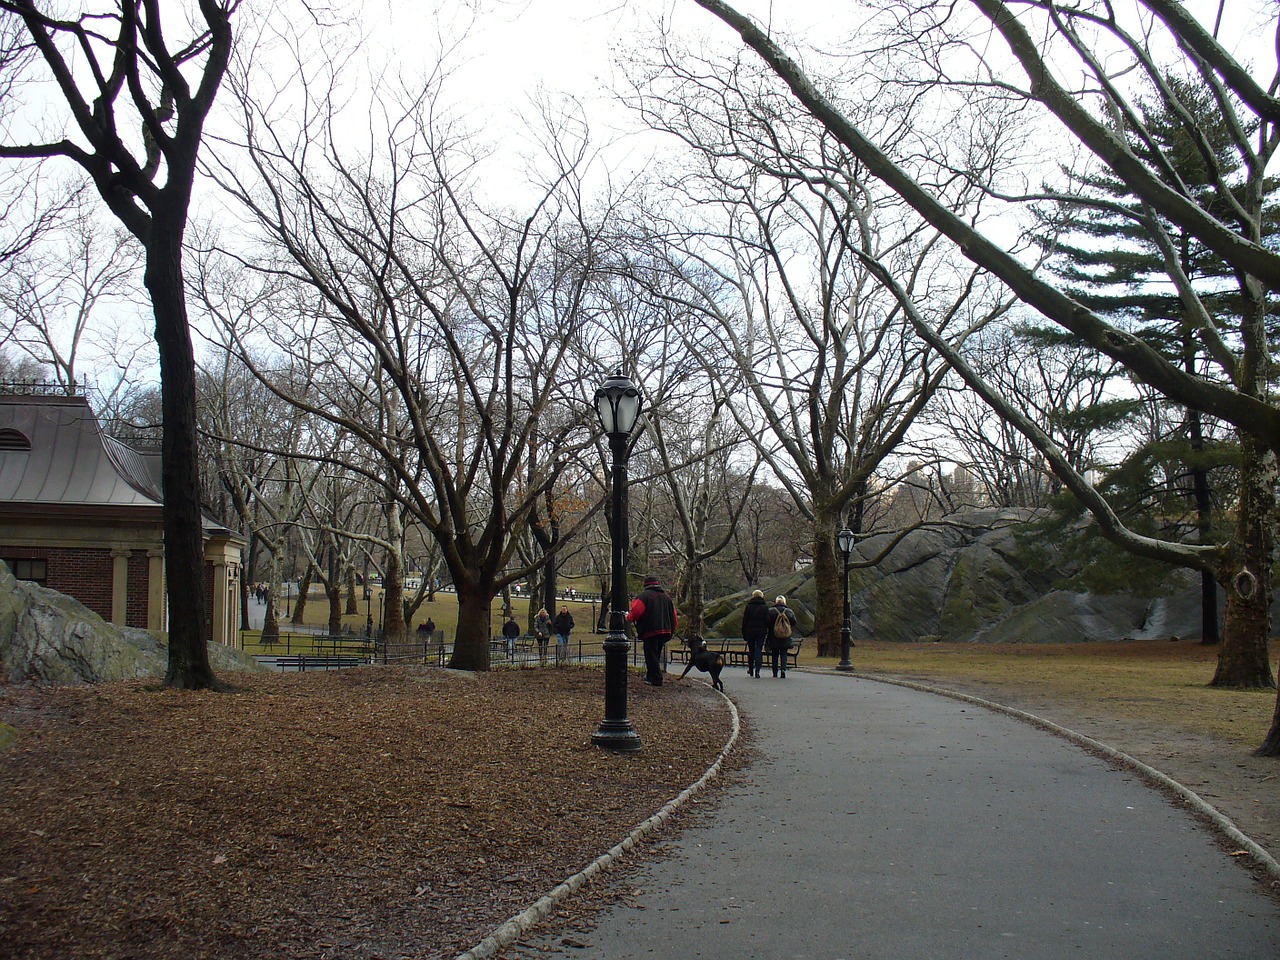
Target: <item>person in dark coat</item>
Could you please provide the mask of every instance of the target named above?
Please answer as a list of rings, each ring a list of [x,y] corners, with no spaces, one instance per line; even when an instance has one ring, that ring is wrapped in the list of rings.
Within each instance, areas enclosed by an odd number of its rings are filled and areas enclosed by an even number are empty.
[[[786,678],[787,652],[793,644],[789,636],[794,634],[797,620],[793,611],[788,607],[784,596],[778,596],[767,612],[768,624],[767,644],[770,651],[773,676],[778,678],[780,670],[782,678]],[[786,638],[779,638],[777,624],[780,617],[785,617],[789,622],[790,629]]]
[[[748,648],[748,677],[760,678],[761,673],[763,648],[769,633],[769,621],[768,617],[770,609],[761,590],[755,589],[745,608],[742,620],[741,634]]]
[[[552,619],[545,608],[541,608],[537,613],[534,624],[535,635],[539,651],[540,662],[545,662],[550,637],[553,630]]]
[[[516,642],[522,632],[519,623],[515,620],[514,616],[509,616],[503,627],[502,633],[506,643],[508,658],[514,658],[516,649]]]
[[[553,624],[557,640],[557,660],[561,660],[567,657],[569,648],[570,634],[575,624],[574,619],[566,606],[562,606],[558,614],[555,618]]]
[[[662,686],[663,674],[661,662],[662,648],[670,640],[678,625],[678,614],[671,599],[666,593],[657,577],[652,575],[645,578],[643,591],[634,600],[625,620],[636,624],[637,636],[642,644],[646,667],[645,683],[655,686]]]

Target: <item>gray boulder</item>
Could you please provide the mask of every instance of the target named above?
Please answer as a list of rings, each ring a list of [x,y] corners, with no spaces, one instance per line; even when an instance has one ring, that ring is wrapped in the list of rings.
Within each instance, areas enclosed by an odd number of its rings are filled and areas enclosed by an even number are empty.
[[[1162,590],[1149,595],[1074,592],[1059,587],[1069,573],[1052,544],[1039,544],[1040,561],[1032,565],[1017,541],[1029,518],[1027,511],[987,509],[949,516],[942,525],[913,530],[885,554],[892,540],[889,535],[871,536],[858,545],[854,563],[884,557],[875,565],[850,570],[850,604],[854,638],[904,642],[1053,643],[1200,636],[1199,578],[1188,571],[1171,569]],[[769,600],[783,592],[801,614],[801,633],[812,630],[815,588],[808,573],[795,573],[761,586]],[[742,609],[751,592],[747,590],[708,604],[710,635],[735,636],[739,633]]]
[[[123,679],[164,678],[167,666],[168,650],[161,634],[111,625],[75,599],[33,583],[15,580],[6,566],[0,562],[0,683],[14,684],[28,682],[59,684],[92,683]],[[210,644],[210,659],[215,671],[238,671],[259,669],[254,659],[220,644]]]

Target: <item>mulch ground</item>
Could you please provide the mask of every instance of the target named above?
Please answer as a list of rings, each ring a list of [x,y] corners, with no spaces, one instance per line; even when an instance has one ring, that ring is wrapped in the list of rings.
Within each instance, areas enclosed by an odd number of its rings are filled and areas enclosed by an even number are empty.
[[[241,690],[233,694],[174,692],[135,682],[70,688],[0,688],[0,720],[17,728],[17,738],[0,756],[0,952],[7,958],[430,958],[455,956],[606,850],[702,774],[729,738],[727,705],[702,684],[630,685],[629,713],[645,744],[638,755],[607,754],[589,742],[603,713],[603,674],[587,669],[502,671],[479,675],[415,668],[371,668],[329,673],[228,676]]]

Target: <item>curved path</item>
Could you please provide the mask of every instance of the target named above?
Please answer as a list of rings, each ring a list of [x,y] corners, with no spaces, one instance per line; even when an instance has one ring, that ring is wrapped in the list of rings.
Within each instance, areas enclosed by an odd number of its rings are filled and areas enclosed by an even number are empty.
[[[755,733],[764,757],[723,789],[711,807],[666,845],[670,855],[645,861],[625,882],[639,894],[601,914],[594,930],[567,939],[557,933],[506,952],[502,956],[615,960],[780,960],[784,958],[946,960],[1104,958],[1131,960],[1273,960],[1280,955],[1280,906],[1187,811],[1128,771],[1024,722],[970,703],[855,677],[793,671],[786,680],[727,674],[731,692]]]

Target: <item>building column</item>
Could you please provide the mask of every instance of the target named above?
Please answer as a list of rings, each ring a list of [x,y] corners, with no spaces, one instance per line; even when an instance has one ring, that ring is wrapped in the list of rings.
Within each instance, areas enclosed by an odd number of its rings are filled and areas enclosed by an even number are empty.
[[[114,548],[111,553],[113,560],[112,595],[111,604],[111,621],[114,625],[123,627],[127,625],[128,584],[128,565],[131,551],[123,548]]]
[[[230,645],[231,639],[228,635],[229,566],[228,562],[215,560],[213,564],[212,633],[212,640],[219,643]]]
[[[147,613],[147,629],[155,631],[163,631],[167,628],[165,574],[164,553],[162,548],[148,550],[148,590]]]

